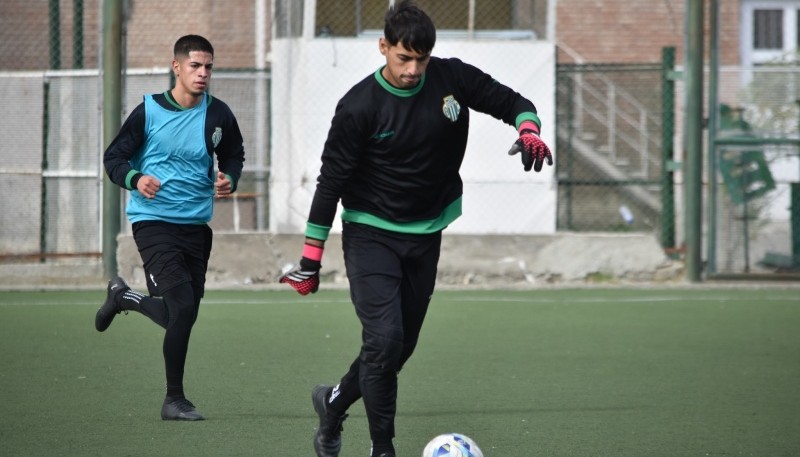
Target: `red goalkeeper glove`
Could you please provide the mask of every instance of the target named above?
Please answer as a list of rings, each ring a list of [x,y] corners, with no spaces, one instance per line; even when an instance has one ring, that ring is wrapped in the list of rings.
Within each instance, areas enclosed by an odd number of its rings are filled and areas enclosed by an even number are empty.
[[[525,121],[520,126],[519,131],[520,137],[512,146],[508,153],[510,156],[521,152],[521,158],[526,173],[533,168],[537,173],[541,170],[545,160],[550,167],[553,163],[553,159],[549,148],[539,136],[539,128],[533,121]]]
[[[323,248],[306,244],[304,247],[303,255],[299,263],[280,277],[279,282],[288,284],[302,295],[318,292],[319,284],[319,272],[321,268],[321,260]]]

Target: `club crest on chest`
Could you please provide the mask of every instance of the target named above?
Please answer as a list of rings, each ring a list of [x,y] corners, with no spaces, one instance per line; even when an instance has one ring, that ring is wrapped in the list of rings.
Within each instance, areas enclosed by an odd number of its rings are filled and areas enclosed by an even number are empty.
[[[222,136],[222,131],[221,127],[216,127],[214,132],[212,135],[212,143],[214,148],[216,148],[219,144],[221,140]]]
[[[456,100],[453,95],[449,95],[443,98],[442,112],[447,119],[454,123],[457,121],[460,114],[461,108],[460,104]]]

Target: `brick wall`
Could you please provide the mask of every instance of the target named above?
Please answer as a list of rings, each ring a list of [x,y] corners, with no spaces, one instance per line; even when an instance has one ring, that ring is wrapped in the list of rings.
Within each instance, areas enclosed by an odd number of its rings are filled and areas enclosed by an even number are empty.
[[[595,63],[652,62],[659,61],[662,47],[674,46],[678,49],[677,62],[683,62],[685,0],[559,0],[557,4],[557,39],[564,45],[558,56],[559,62],[570,62],[574,59],[562,49],[572,49],[588,62]],[[177,0],[169,2],[158,0],[132,0],[128,27],[128,67],[168,66],[171,61],[172,45],[179,36],[190,33],[201,34],[210,39],[215,48],[215,63],[218,68],[251,68],[255,66],[254,47],[255,14],[254,0]],[[49,61],[50,11],[46,0],[1,0],[0,5],[0,70],[28,70],[49,68]],[[722,65],[737,65],[739,61],[739,0],[720,0],[721,60]],[[99,0],[84,0],[84,68],[97,67],[97,49],[100,39],[98,26],[101,13]],[[61,68],[72,68],[72,30],[73,0],[60,0],[60,32]]]
[[[0,70],[39,70],[49,68],[51,64],[50,41],[52,24],[58,24],[60,28],[59,40],[60,68],[72,68],[73,52],[73,2],[69,0],[60,0],[59,8],[60,21],[51,22],[52,12],[46,0],[1,0],[0,5]],[[84,68],[97,67],[98,22],[97,18],[98,0],[84,0]]]
[[[172,46],[177,38],[186,34],[200,34],[209,39],[215,47],[215,65],[219,68],[251,68],[255,66],[255,0],[181,0],[166,2],[159,0],[131,0],[127,30],[127,66],[132,67],[170,66],[172,57]],[[45,0],[1,0],[0,5],[0,70],[42,70],[50,67],[50,39],[52,11]],[[98,45],[101,39],[99,27],[102,16],[99,0],[84,0],[83,19],[84,68],[96,68],[98,64]],[[73,0],[59,0],[59,45],[62,69],[72,68],[73,44]],[[271,34],[267,25],[267,38]]]
[[[558,56],[559,62],[573,62],[574,58],[564,50],[572,49],[589,63],[658,62],[660,58],[662,47],[673,46],[677,48],[676,62],[682,62],[685,36],[685,1],[663,0],[559,0],[557,6],[557,20],[556,33],[561,49]],[[739,65],[739,0],[721,0],[719,17],[720,31],[720,61],[722,65]],[[710,14],[707,0],[706,1],[706,43],[709,37],[708,22]]]
[[[199,34],[209,39],[215,48],[215,66],[219,68],[251,68],[255,66],[254,48],[255,44],[255,9],[253,0],[228,0],[224,1],[204,0],[163,2],[158,0],[134,0],[131,18],[128,25],[128,66],[132,67],[167,66],[171,64],[173,43],[178,37],[188,34]]]

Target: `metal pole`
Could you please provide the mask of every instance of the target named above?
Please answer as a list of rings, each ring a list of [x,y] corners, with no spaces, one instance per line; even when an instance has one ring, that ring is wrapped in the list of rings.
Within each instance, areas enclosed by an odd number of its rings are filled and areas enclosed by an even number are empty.
[[[566,161],[556,164],[557,169],[561,169],[565,164],[566,172],[569,182],[565,188],[566,214],[566,230],[573,230],[573,188],[574,184],[573,167],[574,155],[572,149],[573,143],[572,139],[575,138],[575,107],[573,101],[575,98],[575,81],[570,72],[565,72],[561,74],[567,84],[568,97],[566,97],[567,109],[566,119],[567,119],[568,138],[566,146]],[[579,86],[577,90],[582,90]]]
[[[472,40],[474,38],[475,18],[476,0],[469,0],[468,5],[468,22],[467,26],[468,40]]]
[[[702,162],[703,88],[703,52],[704,2],[697,0],[687,0],[686,35],[687,33],[685,93],[686,100],[685,133],[686,139],[683,165],[686,257],[686,271],[687,279],[692,282],[700,282],[702,269],[701,252],[702,212]]]
[[[706,238],[707,248],[706,271],[707,275],[716,273],[717,209],[717,151],[715,142],[718,130],[718,118],[719,108],[718,97],[719,75],[719,0],[710,0],[709,36],[709,78],[707,142],[708,146],[707,173],[708,186],[707,225],[707,234]]]
[[[105,0],[103,4],[103,45],[102,49],[103,67],[103,140],[104,150],[109,145],[118,132],[121,124],[121,103],[122,33],[123,9],[122,0]],[[120,232],[121,220],[120,188],[111,182],[104,172],[103,193],[103,261],[105,276],[109,279],[117,275],[117,236]]]
[[[266,75],[267,41],[266,31],[267,17],[267,7],[266,0],[256,0],[256,19],[255,28],[256,32],[255,57],[256,78],[255,83],[255,107],[256,126],[253,147],[252,151],[246,151],[255,155],[256,225],[256,230],[263,231],[267,227],[266,220],[267,195],[266,176],[267,156],[269,152],[267,145],[269,131],[268,120],[268,91]]]
[[[73,0],[73,63],[72,68],[78,69],[82,69],[84,65],[83,47],[84,35],[84,25],[83,21],[84,5],[84,0]]]
[[[50,69],[60,69],[61,62],[60,45],[60,5],[59,0],[49,0],[49,17],[50,21],[49,34],[50,56]]]
[[[800,183],[790,183],[790,220],[791,242],[791,255],[792,253],[791,265],[794,267],[800,266]],[[800,99],[796,99],[795,102],[800,108]],[[800,118],[798,121],[800,129]]]
[[[670,249],[675,248],[675,221],[674,188],[674,160],[675,102],[675,84],[674,79],[675,69],[675,47],[667,47],[662,50],[662,161],[661,192],[662,215],[661,220],[661,244],[663,249]]]
[[[47,178],[42,174],[40,183],[41,189],[41,193],[39,239],[40,262],[44,263],[46,259],[47,245],[48,213],[47,184]],[[46,78],[43,84],[43,106],[42,129],[42,156],[41,169],[43,173],[49,169],[48,158],[49,121],[50,89],[51,84],[49,78]]]
[[[794,267],[800,266],[800,183],[790,183],[790,218],[792,265]]]
[[[750,271],[749,235],[749,199],[747,195],[748,184],[748,175],[745,173],[742,178],[743,182],[742,187],[742,197],[743,201],[742,205],[743,211],[743,239],[744,261],[745,262],[744,269],[744,273],[749,273]]]
[[[356,36],[360,36],[363,30],[361,15],[362,17],[362,9],[361,0],[356,0],[355,5],[355,26]]]

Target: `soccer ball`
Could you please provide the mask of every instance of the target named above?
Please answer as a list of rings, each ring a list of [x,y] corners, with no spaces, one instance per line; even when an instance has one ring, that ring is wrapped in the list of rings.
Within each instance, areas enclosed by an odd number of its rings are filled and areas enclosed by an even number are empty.
[[[462,434],[454,433],[448,433],[437,436],[429,441],[423,450],[422,457],[483,457],[483,453],[474,441],[470,438]]]

